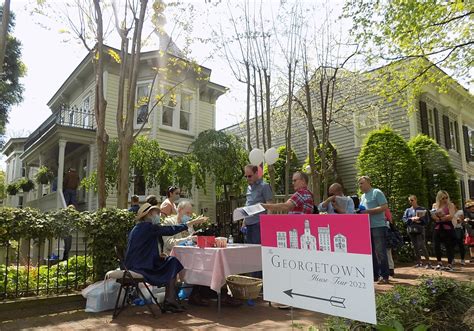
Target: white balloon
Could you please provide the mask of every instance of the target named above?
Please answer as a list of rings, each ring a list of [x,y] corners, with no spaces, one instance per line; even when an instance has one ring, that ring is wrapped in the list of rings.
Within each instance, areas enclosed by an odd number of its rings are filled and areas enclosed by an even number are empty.
[[[278,160],[279,156],[277,149],[273,147],[271,147],[266,151],[264,156],[265,158],[265,160],[268,165],[272,165],[273,164]]]
[[[249,157],[250,163],[254,165],[258,165],[262,163],[264,159],[264,152],[261,150],[257,148],[255,148],[249,153]]]

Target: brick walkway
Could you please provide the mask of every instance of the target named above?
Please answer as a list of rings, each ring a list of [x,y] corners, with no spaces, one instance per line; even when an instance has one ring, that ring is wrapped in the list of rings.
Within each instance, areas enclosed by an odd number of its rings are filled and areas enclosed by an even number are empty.
[[[284,330],[301,329],[307,330],[311,326],[322,328],[324,324],[325,315],[298,309],[294,309],[292,323],[291,311],[270,307],[267,302],[259,301],[256,306],[251,307],[245,305],[237,308],[223,307],[221,314],[217,313],[215,307],[206,308],[191,306],[186,313],[160,315],[156,319],[143,307],[132,307],[127,309],[115,320],[111,321],[111,312],[95,313],[86,313],[82,310],[74,310],[62,313],[43,315],[18,319],[12,315],[11,320],[0,321],[0,330],[100,330],[151,330],[155,329],[180,330],[227,330],[250,329]],[[390,289],[394,284],[409,285],[415,285],[418,277],[423,274],[432,275],[441,275],[463,281],[472,281],[474,277],[474,264],[462,268],[458,267],[456,272],[441,272],[432,270],[416,269],[411,266],[400,267],[396,269],[396,276],[392,281],[392,285],[376,285],[376,290],[383,290]]]

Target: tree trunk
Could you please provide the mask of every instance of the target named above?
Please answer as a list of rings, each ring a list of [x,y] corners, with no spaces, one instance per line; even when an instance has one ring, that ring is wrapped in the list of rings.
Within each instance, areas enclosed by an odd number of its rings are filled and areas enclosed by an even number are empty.
[[[117,108],[117,124],[124,125],[121,129],[121,135],[118,130],[119,149],[118,170],[119,172],[117,190],[117,208],[126,208],[128,204],[129,182],[130,160],[130,150],[133,144],[134,138],[134,116],[136,105],[136,87],[137,83],[141,52],[141,38],[148,0],[141,0],[139,17],[135,19],[135,28],[131,46],[130,57],[130,62],[125,70],[121,70],[121,75],[124,75],[128,69],[127,77],[128,81],[126,97],[127,103],[124,115],[122,109]],[[128,42],[123,40],[122,44],[128,48]],[[126,33],[121,33],[122,38],[127,38]],[[120,119],[125,117],[125,123]]]
[[[314,201],[320,201],[320,195],[317,175],[315,170],[316,170],[314,150],[314,138],[312,130],[313,126],[312,110],[311,99],[311,93],[308,79],[307,81],[306,79],[304,89],[305,87],[306,101],[307,116],[308,130],[308,151],[310,171],[310,176],[314,198]]]
[[[326,81],[325,77],[326,75],[323,68],[319,84],[320,86],[321,111],[322,133],[322,143],[319,149],[321,164],[321,174],[323,199],[327,199],[327,186],[326,165],[327,161],[326,152],[326,148],[328,140],[327,133],[328,124],[327,121],[327,116],[328,108],[327,99],[328,95],[324,93],[324,85]]]
[[[267,150],[267,146],[265,130],[265,115],[264,106],[263,89],[262,74],[260,69],[258,69],[259,79],[259,85],[260,99],[261,115],[262,135],[262,139],[263,147],[265,151]]]
[[[263,69],[265,88],[265,93],[266,115],[266,131],[267,145],[270,149],[272,147],[271,130],[271,109],[270,90],[270,86],[271,78],[266,69]],[[275,171],[273,165],[269,165],[268,169],[270,178],[270,184],[273,192],[276,192],[275,177]]]
[[[250,67],[248,62],[247,61],[245,62],[246,74],[247,95],[246,110],[246,114],[247,134],[247,147],[248,151],[252,151],[251,140],[251,136],[250,115],[250,86]]]
[[[93,52],[92,57],[94,59],[95,79],[96,84],[95,89],[95,104],[94,109],[97,128],[96,129],[97,155],[97,174],[98,196],[98,208],[106,208],[106,191],[105,168],[105,163],[108,140],[108,135],[105,128],[105,115],[107,104],[104,94],[104,82],[103,78],[104,64],[103,27],[102,14],[100,6],[100,0],[94,0],[94,4],[97,20],[97,45],[95,50],[91,50],[97,52],[97,58]]]
[[[256,144],[257,148],[260,148],[260,143],[258,115],[258,99],[257,90],[256,71],[255,66],[253,66],[253,83],[254,99],[255,119],[255,128],[256,140]]]
[[[285,199],[287,199],[289,195],[290,172],[291,158],[291,151],[292,121],[291,113],[292,109],[292,83],[293,85],[292,78],[293,80],[292,73],[292,66],[291,62],[288,66],[288,83],[289,81],[288,90],[288,107],[286,141],[286,151],[285,174]]]
[[[5,57],[7,41],[8,37],[8,32],[10,17],[10,0],[5,0],[3,7],[2,20],[0,29],[0,76],[3,72],[4,58]]]

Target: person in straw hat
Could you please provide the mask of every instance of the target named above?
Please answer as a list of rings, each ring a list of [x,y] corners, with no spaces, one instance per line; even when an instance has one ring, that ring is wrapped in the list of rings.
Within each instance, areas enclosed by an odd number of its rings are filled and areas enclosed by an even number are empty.
[[[176,275],[184,268],[176,257],[166,257],[160,256],[158,249],[158,237],[163,236],[170,236],[178,233],[187,230],[189,226],[198,224],[202,222],[201,220],[194,220],[184,224],[164,226],[152,222],[160,217],[160,210],[158,206],[151,205],[150,203],[144,203],[137,212],[136,219],[137,223],[129,234],[127,251],[125,259],[125,264],[128,269],[141,274],[149,284],[157,286],[166,286],[164,310],[171,312],[182,312],[183,308],[178,304],[176,296]]]

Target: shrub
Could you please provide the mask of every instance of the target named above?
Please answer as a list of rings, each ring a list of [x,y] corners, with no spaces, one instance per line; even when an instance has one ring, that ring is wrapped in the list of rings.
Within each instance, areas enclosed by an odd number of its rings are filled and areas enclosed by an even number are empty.
[[[425,330],[429,328],[431,330],[467,330],[468,328],[462,321],[462,316],[474,303],[474,285],[470,282],[457,282],[449,278],[439,277],[432,278],[425,276],[420,278],[420,283],[414,287],[397,285],[392,290],[382,293],[377,293],[376,298],[377,320],[377,330],[395,330],[392,326],[404,326],[396,330],[412,330],[417,328]],[[373,326],[368,324],[337,317],[330,317],[327,321],[328,328],[332,330],[372,330]]]
[[[411,194],[418,195],[420,203],[424,200],[424,194],[419,163],[414,154],[405,141],[401,136],[390,128],[386,127],[379,130],[372,131],[367,138],[360,152],[357,162],[358,176],[367,175],[371,178],[373,186],[383,191],[387,199],[390,208],[394,216],[394,220],[401,219],[407,203],[407,197]]]

